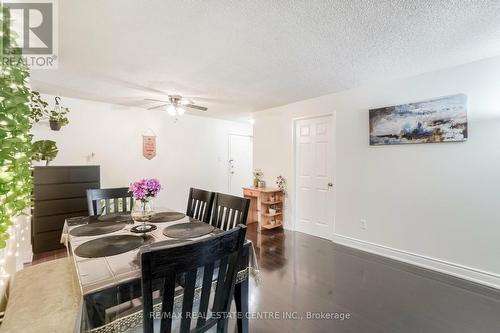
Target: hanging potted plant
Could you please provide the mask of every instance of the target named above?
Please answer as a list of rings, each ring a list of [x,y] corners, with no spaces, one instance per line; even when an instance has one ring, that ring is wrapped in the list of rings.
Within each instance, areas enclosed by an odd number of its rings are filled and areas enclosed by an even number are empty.
[[[55,105],[54,110],[50,112],[49,116],[49,120],[50,128],[55,131],[59,131],[61,127],[67,125],[69,122],[67,115],[69,113],[69,109],[61,107],[59,103],[61,98],[59,97],[55,97],[56,104]]]
[[[50,111],[48,109],[48,105],[41,97],[39,92],[33,91],[32,90],[30,98],[30,107],[32,111],[32,119],[36,122],[47,119],[49,120],[50,128],[55,131],[59,131],[61,127],[67,125],[69,122],[67,115],[69,113],[69,109],[65,107],[61,107],[60,103],[61,97],[55,97],[55,103],[54,110]]]
[[[32,154],[32,159],[36,161],[42,161],[42,160],[46,162],[47,167],[51,161],[56,158],[58,153],[58,149],[55,141],[49,140],[40,140],[33,143]]]

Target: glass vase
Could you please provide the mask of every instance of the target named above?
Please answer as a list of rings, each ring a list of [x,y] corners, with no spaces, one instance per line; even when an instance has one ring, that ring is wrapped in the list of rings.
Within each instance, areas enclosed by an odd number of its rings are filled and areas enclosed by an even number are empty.
[[[137,229],[146,230],[150,228],[145,224],[150,221],[154,214],[153,206],[153,202],[152,198],[148,198],[144,200],[135,200],[133,206],[131,214],[132,219],[137,223],[142,223],[142,225],[137,227]]]

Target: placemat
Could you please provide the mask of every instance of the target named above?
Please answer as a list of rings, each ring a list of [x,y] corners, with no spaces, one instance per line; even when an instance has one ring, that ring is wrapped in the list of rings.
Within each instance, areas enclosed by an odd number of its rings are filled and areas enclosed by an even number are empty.
[[[172,222],[175,221],[179,220],[185,217],[186,215],[182,213],[176,212],[160,212],[155,214],[149,222],[154,223]]]
[[[186,244],[190,242],[190,240],[172,239],[168,240],[164,240],[159,242],[154,243],[162,246],[174,245],[179,244]],[[141,255],[141,251],[139,251],[136,257],[133,261],[133,263],[137,265],[139,268],[140,259]],[[152,241],[148,241],[148,239],[146,238],[145,244],[152,243],[156,242],[152,236],[147,235],[146,237],[151,237]]]
[[[83,236],[94,236],[106,234],[121,230],[126,226],[126,223],[108,222],[97,222],[84,225],[80,226],[70,230],[70,235],[79,237]]]
[[[116,235],[114,236],[109,236],[95,239],[84,243],[76,248],[74,252],[78,257],[94,258],[117,255],[123,253],[133,250],[141,246],[145,241],[143,237],[130,235]]]
[[[201,222],[189,222],[187,223],[183,223],[174,225],[164,228],[163,233],[167,237],[183,239],[194,238],[202,236],[211,233],[215,228],[207,223]]]
[[[123,213],[114,213],[101,215],[97,217],[97,220],[107,222],[133,222],[133,220],[130,214],[121,212]]]

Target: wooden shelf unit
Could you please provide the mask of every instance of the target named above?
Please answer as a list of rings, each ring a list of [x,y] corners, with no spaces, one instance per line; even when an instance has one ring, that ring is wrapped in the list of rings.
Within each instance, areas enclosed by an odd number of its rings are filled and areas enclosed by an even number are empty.
[[[283,216],[283,212],[284,194],[279,188],[261,188],[249,187],[247,188],[243,188],[243,193],[244,197],[251,199],[249,212],[247,220],[247,224],[254,223],[258,223],[258,228],[259,232],[263,229],[272,229],[283,226],[284,221]],[[272,214],[268,212],[270,208],[276,209],[276,213]]]

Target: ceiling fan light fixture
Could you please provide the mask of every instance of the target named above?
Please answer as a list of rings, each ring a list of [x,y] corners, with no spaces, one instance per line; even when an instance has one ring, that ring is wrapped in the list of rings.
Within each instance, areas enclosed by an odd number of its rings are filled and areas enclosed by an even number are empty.
[[[169,105],[167,108],[167,113],[172,116],[176,116],[177,115],[177,111],[174,105]]]
[[[179,115],[183,115],[185,112],[186,111],[185,108],[179,106],[175,109],[177,109],[177,114]]]

